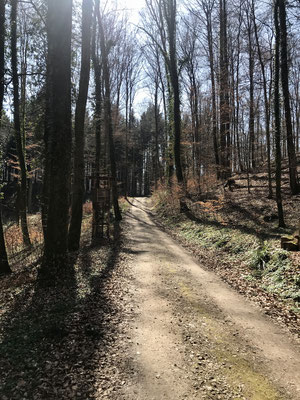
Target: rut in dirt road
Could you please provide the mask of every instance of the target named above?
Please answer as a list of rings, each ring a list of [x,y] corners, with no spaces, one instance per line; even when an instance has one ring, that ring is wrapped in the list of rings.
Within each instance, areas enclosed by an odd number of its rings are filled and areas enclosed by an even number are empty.
[[[132,288],[134,292],[134,307],[136,314],[130,328],[131,345],[127,357],[128,374],[121,398],[142,400],[153,399],[250,399],[263,400],[300,398],[300,357],[298,345],[292,342],[284,331],[269,320],[256,308],[222,282],[216,275],[203,269],[192,256],[152,222],[147,209],[148,199],[140,198],[134,200],[127,218],[129,229],[128,237],[130,245],[129,252],[133,255],[131,268],[133,273]]]

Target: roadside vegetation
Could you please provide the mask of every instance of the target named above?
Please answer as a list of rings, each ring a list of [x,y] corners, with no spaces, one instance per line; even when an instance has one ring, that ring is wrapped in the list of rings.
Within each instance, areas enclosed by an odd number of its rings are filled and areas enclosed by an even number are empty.
[[[188,210],[180,214],[180,191],[173,188],[172,194],[168,188],[162,186],[152,195],[152,203],[157,222],[161,224],[169,233],[186,246],[197,256],[207,261],[203,263],[207,268],[214,269],[224,279],[237,289],[261,304],[269,314],[275,313],[276,318],[291,324],[292,331],[299,334],[297,323],[300,319],[300,289],[299,268],[300,258],[298,252],[289,252],[281,249],[280,242],[281,235],[293,233],[299,213],[299,206],[286,195],[285,202],[288,223],[286,229],[278,228],[278,221],[273,212],[274,200],[268,200],[258,191],[267,187],[263,173],[258,181],[255,176],[251,175],[251,189],[249,194],[242,175],[235,177],[237,184],[233,191],[226,191],[220,186],[209,184],[210,192],[196,193],[196,188],[189,187],[190,195],[185,200],[188,206]]]

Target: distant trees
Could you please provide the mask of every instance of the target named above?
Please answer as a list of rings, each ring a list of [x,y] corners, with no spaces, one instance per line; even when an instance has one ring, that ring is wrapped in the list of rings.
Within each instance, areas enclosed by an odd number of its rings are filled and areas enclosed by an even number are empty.
[[[143,29],[161,52],[164,59],[165,64],[168,90],[170,127],[171,135],[174,135],[173,144],[173,153],[175,165],[177,181],[180,185],[184,183],[181,159],[181,121],[180,98],[179,72],[178,68],[177,39],[177,4],[176,0],[163,0],[161,1],[146,1],[149,17],[148,26],[144,26]],[[149,23],[155,25],[154,32]]]

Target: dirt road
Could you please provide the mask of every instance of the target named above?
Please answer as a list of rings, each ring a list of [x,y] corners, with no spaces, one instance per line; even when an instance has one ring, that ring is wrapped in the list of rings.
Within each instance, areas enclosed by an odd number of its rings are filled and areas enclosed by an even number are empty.
[[[256,308],[222,282],[217,276],[206,270],[185,250],[154,224],[147,212],[148,199],[135,199],[127,217],[128,231],[128,251],[132,256],[131,260],[133,301],[134,316],[130,322],[128,337],[129,347],[123,359],[127,374],[121,395],[123,399],[157,400],[162,399],[252,399],[257,400],[300,399],[300,356],[299,349],[283,330],[270,321]]]

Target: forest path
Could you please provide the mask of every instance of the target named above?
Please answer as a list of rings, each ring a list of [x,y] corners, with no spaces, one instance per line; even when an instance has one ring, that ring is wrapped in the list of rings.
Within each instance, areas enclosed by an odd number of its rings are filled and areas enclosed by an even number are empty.
[[[133,200],[127,219],[128,252],[132,255],[131,267],[132,271],[132,286],[135,315],[130,323],[128,339],[130,344],[124,357],[127,375],[121,395],[123,399],[155,400],[164,399],[246,399],[263,400],[300,398],[300,356],[299,349],[283,330],[270,321],[254,306],[227,286],[214,274],[203,269],[192,256],[152,222],[148,212],[148,198],[138,198]]]

